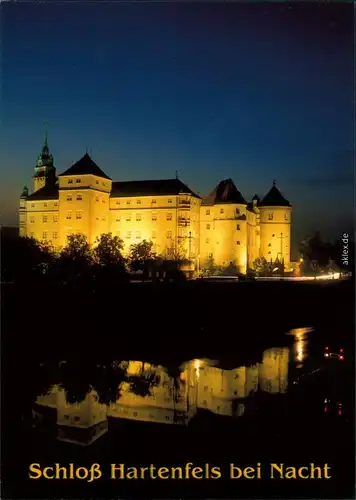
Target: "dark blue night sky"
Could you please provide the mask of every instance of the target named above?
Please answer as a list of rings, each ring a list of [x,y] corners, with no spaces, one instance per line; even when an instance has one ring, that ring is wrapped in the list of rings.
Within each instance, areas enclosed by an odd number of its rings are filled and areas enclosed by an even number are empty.
[[[2,76],[0,167],[0,221],[4,224],[15,223],[18,198],[24,183],[29,184],[36,158],[42,145],[44,121],[49,123],[49,145],[59,172],[66,169],[89,149],[94,160],[115,180],[173,178],[177,169],[181,179],[203,196],[220,180],[230,176],[246,198],[265,194],[276,178],[277,185],[294,206],[294,241],[319,228],[326,238],[333,238],[351,227],[353,208],[353,4],[289,4],[191,3],[37,2],[1,4],[1,36]]]

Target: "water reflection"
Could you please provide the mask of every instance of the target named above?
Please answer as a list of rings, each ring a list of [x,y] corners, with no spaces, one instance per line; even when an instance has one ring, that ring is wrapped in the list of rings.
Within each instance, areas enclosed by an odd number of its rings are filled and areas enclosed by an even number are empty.
[[[308,347],[309,339],[308,334],[314,329],[310,328],[297,328],[299,329],[294,329],[290,331],[290,335],[294,336],[294,360],[298,363],[297,368],[302,368],[304,362],[308,355]]]
[[[60,363],[55,381],[46,393],[38,396],[33,413],[36,421],[44,419],[44,408],[53,409],[52,416],[57,424],[59,440],[86,445],[90,444],[108,430],[108,419],[123,419],[179,425],[187,425],[203,410],[222,416],[241,417],[250,406],[250,402],[257,394],[266,393],[272,394],[285,393],[288,387],[288,368],[291,349],[284,347],[267,349],[263,354],[261,362],[248,366],[226,367],[221,362],[209,359],[197,359],[186,362],[177,367],[166,367],[139,361],[116,361],[108,368],[97,365],[94,384],[89,378],[90,373],[82,369],[79,375],[77,367],[64,362]]]

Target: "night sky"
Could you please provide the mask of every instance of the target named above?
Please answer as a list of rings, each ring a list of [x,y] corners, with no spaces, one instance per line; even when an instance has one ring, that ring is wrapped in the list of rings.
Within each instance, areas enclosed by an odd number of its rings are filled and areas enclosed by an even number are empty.
[[[10,2],[1,4],[1,60],[0,223],[16,225],[18,200],[24,183],[32,188],[31,175],[43,142],[44,122],[48,122],[50,148],[59,174],[81,157],[87,148],[101,168],[114,180],[173,178],[177,169],[181,179],[202,196],[212,190],[219,180],[230,177],[248,200],[255,194],[264,195],[276,179],[277,185],[294,206],[293,238],[295,247],[298,240],[317,229],[330,240],[351,229],[353,209],[353,4],[303,4],[177,3],[49,2]]]

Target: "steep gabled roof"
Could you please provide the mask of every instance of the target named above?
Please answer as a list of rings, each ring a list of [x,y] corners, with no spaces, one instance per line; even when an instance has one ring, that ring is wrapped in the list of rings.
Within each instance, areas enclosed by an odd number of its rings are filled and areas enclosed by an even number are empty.
[[[74,164],[68,169],[59,176],[86,175],[88,174],[93,175],[110,180],[111,180],[100,168],[91,158],[87,152],[81,159]]]
[[[262,200],[259,206],[282,206],[280,207],[286,206],[290,207],[291,205],[289,201],[283,197],[279,190],[277,188],[274,182],[273,185],[269,192],[266,195]]]
[[[190,194],[198,198],[201,198],[196,194],[187,186],[183,182],[178,179],[163,179],[159,180],[128,181],[120,182],[113,182],[112,186],[111,197],[149,196],[162,196],[169,195]]]
[[[51,183],[51,184],[46,185],[38,190],[27,197],[28,202],[29,201],[34,200],[32,201],[49,200],[55,200],[59,199],[59,194],[57,185]]]
[[[217,204],[242,204],[247,205],[247,203],[240,192],[239,192],[231,179],[227,179],[220,182],[214,190],[203,200],[202,205],[211,206]]]

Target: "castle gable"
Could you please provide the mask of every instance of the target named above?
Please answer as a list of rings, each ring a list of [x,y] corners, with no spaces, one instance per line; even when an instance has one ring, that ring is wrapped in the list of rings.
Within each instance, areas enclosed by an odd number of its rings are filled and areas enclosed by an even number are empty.
[[[260,202],[260,206],[279,206],[284,207],[282,206],[290,207],[291,205],[289,201],[283,197],[279,190],[278,189],[274,184],[273,186],[263,199],[261,203]]]
[[[246,201],[236,187],[232,180],[233,179],[227,179],[220,182],[214,190],[203,200],[202,205],[208,206],[212,206],[218,204],[240,204],[247,205]]]
[[[59,176],[72,176],[89,175],[93,175],[102,178],[110,180],[112,179],[106,175],[100,168],[91,158],[87,153],[81,158],[81,159],[74,164],[68,169]]]

